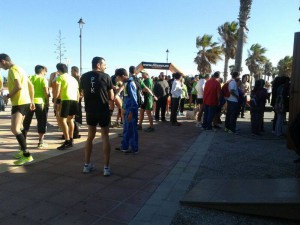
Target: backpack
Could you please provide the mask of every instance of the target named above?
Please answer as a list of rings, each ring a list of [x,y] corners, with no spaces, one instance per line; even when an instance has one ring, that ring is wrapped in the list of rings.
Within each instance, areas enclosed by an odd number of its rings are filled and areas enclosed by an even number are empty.
[[[140,83],[137,77],[133,76],[133,81],[135,82],[137,97],[138,107],[140,107],[143,103],[144,105],[144,96],[142,92]],[[128,92],[128,84],[127,86],[127,94]],[[129,82],[131,82],[130,80]]]
[[[256,108],[257,106],[257,98],[256,94],[252,93],[250,96],[250,107],[252,108]]]
[[[229,81],[228,81],[222,86],[221,90],[222,94],[225,98],[229,98],[230,96],[229,88],[229,84],[231,80]]]

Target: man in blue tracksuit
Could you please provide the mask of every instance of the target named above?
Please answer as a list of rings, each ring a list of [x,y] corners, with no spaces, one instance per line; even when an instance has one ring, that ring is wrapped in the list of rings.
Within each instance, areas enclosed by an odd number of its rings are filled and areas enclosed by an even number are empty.
[[[125,111],[124,120],[123,134],[123,138],[121,144],[121,148],[116,148],[116,150],[120,150],[126,153],[138,153],[138,132],[137,128],[138,116],[138,106],[137,91],[135,83],[132,77],[129,78],[127,71],[122,68],[116,71],[116,76],[117,80],[121,80],[125,85],[124,90],[124,98],[123,107]]]

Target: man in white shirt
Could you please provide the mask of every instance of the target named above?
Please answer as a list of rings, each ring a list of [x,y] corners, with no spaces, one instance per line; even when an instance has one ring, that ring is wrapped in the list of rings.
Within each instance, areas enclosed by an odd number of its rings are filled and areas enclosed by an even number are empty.
[[[198,81],[196,86],[195,88],[197,92],[197,104],[199,107],[199,111],[197,116],[197,120],[196,127],[201,127],[201,121],[203,113],[203,101],[204,87],[206,82],[209,78],[209,74],[205,74],[207,75],[203,75],[199,81]]]
[[[232,79],[229,83],[228,87],[230,94],[230,95],[227,99],[227,109],[225,123],[225,131],[229,133],[235,133],[236,131],[236,124],[237,118],[239,111],[239,106],[238,102],[239,96],[237,84],[236,80],[237,81],[238,81],[240,77],[239,72],[233,72],[232,75]]]
[[[182,73],[177,72],[177,73],[174,74],[174,81],[172,85],[171,92],[172,97],[171,102],[171,115],[170,120],[172,124],[172,126],[181,126],[181,122],[180,124],[177,120],[177,116],[179,105],[180,100],[182,92],[182,81],[181,83],[182,77]]]

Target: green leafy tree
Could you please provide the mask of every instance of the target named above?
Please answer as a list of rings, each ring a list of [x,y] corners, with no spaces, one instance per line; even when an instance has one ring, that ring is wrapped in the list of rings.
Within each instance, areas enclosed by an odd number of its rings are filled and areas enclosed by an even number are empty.
[[[292,69],[292,57],[290,56],[285,56],[284,58],[279,61],[277,65],[278,71],[278,75],[281,76],[286,76],[291,77]]]
[[[221,46],[219,46],[217,42],[212,42],[212,35],[208,35],[206,34],[201,37],[199,35],[196,39],[196,46],[199,50],[196,57],[195,56],[194,62],[198,65],[197,70],[202,74],[212,73],[211,65],[212,64],[216,64],[220,59],[221,61],[222,50]]]
[[[271,75],[273,80],[274,80],[276,76],[277,76],[279,72],[277,67],[272,67],[272,75]]]
[[[246,60],[246,65],[247,65],[250,72],[250,76],[253,77],[254,77],[255,80],[260,79],[261,74],[263,71],[263,67],[267,59],[264,54],[267,50],[264,48],[259,44],[253,44],[248,52],[248,57]]]
[[[225,82],[227,81],[228,73],[228,67],[229,59],[234,59],[236,52],[237,43],[238,35],[238,23],[234,21],[230,23],[228,22],[227,22],[222,25],[218,27],[218,32],[221,38],[222,42],[222,48],[224,55],[224,81]]]
[[[241,71],[242,57],[243,51],[243,47],[245,40],[245,30],[248,31],[247,25],[247,21],[250,17],[250,13],[252,4],[252,0],[240,0],[240,6],[239,15],[238,19],[239,23],[238,38],[237,47],[235,59],[235,66],[234,70],[239,72]]]

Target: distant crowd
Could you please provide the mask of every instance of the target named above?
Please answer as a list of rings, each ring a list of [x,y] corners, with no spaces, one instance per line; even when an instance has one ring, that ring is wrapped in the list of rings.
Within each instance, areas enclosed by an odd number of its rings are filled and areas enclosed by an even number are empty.
[[[230,133],[240,132],[236,125],[238,117],[245,118],[245,113],[247,106],[250,110],[251,118],[251,131],[254,136],[261,135],[264,130],[264,116],[265,106],[267,101],[272,105],[275,112],[273,122],[273,133],[278,136],[284,135],[282,128],[288,111],[289,93],[289,77],[276,77],[272,84],[263,80],[256,80],[253,89],[250,85],[250,76],[246,74],[240,78],[239,72],[232,72],[231,79],[224,83],[218,71],[211,75],[198,75],[192,78],[185,77],[181,72],[174,73],[170,76],[165,76],[162,71],[158,77],[150,77],[146,70],[138,71],[132,65],[128,71],[123,68],[117,69],[114,75],[110,76],[105,73],[106,67],[105,58],[95,56],[92,60],[92,70],[80,76],[78,67],[72,66],[70,75],[66,64],[60,63],[56,65],[57,71],[50,74],[49,82],[46,78],[47,68],[41,65],[35,66],[35,75],[27,77],[22,69],[13,63],[10,57],[2,52],[0,56],[0,67],[8,71],[8,94],[3,96],[1,91],[1,99],[5,104],[10,99],[12,105],[11,120],[11,130],[19,144],[20,150],[15,156],[15,165],[23,165],[34,160],[27,148],[26,138],[34,115],[36,115],[38,131],[38,148],[48,148],[48,144],[44,142],[44,137],[47,131],[47,122],[49,106],[49,102],[52,101],[58,129],[62,134],[64,141],[57,149],[62,151],[74,147],[73,139],[81,138],[80,129],[82,122],[82,100],[84,100],[84,106],[86,114],[86,122],[88,126],[88,135],[85,145],[85,151],[83,173],[90,173],[96,168],[90,161],[97,126],[101,127],[102,148],[104,160],[103,175],[108,177],[111,173],[109,165],[111,147],[109,139],[109,126],[123,127],[122,140],[119,147],[114,150],[135,154],[139,153],[138,129],[147,132],[155,132],[154,121],[168,123],[174,127],[179,127],[183,124],[178,121],[178,116],[187,116],[192,113],[198,127],[205,131],[212,131],[220,128],[222,113],[226,115],[224,127],[224,131]],[[145,112],[149,121],[149,125],[146,129],[142,127]],[[112,115],[115,110],[117,114],[115,122],[111,121]],[[0,81],[0,88],[3,89],[2,79]],[[137,77],[141,72],[141,78]]]

